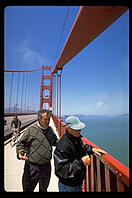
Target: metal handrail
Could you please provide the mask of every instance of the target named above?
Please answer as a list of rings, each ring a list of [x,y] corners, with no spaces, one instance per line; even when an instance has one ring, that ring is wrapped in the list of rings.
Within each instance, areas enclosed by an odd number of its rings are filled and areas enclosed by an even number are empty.
[[[113,157],[109,154],[102,155],[101,157],[100,157],[95,154],[93,155],[91,155],[91,165],[89,166],[87,166],[87,172],[86,177],[84,183],[84,187],[85,191],[104,192],[121,192],[128,191],[129,189],[129,168],[128,168]],[[99,148],[97,146],[87,139],[83,137],[82,139],[84,143],[86,143],[94,147]]]
[[[130,181],[130,173],[129,168],[124,165],[117,160],[109,154],[102,155],[101,157],[95,154],[90,156],[91,160],[91,164],[90,165],[86,167],[86,176],[83,182],[82,188],[83,192],[122,192],[129,191]],[[58,119],[55,115],[52,115],[53,120],[57,130],[58,134],[60,138],[64,135],[65,131],[65,124],[62,120]],[[93,147],[99,148],[98,146],[84,137],[82,139],[85,144],[88,144],[92,146]]]

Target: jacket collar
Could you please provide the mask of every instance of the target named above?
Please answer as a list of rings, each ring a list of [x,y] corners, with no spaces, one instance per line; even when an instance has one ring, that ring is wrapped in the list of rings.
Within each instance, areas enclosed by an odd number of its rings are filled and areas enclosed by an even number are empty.
[[[83,136],[81,135],[78,137],[76,137],[72,135],[66,130],[66,135],[71,139],[76,141],[80,140]]]
[[[43,130],[44,130],[48,129],[49,125],[47,128],[43,128],[40,124],[38,121],[37,126]]]

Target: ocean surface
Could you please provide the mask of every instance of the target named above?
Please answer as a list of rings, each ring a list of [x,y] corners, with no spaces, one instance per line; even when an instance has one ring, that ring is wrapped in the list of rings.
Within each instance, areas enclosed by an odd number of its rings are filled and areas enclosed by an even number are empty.
[[[106,151],[115,158],[126,166],[129,167],[129,116],[127,115],[123,115],[119,116],[78,116],[82,122],[84,122],[86,126],[83,130],[82,128],[81,134],[88,139],[98,146]]]

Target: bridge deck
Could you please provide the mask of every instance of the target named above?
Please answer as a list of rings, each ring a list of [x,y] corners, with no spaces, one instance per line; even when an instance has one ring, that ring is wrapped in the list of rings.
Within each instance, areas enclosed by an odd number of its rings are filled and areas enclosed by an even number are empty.
[[[16,157],[16,146],[13,146],[12,149],[9,143],[4,146],[4,185],[5,191],[10,192],[15,192],[17,191],[22,192],[22,177],[24,165],[24,161],[20,160],[19,161]],[[58,192],[58,178],[55,176],[54,171],[53,158],[51,161],[52,167],[51,178],[50,183],[48,188],[48,192]],[[58,138],[59,138],[54,124],[52,119],[51,117],[50,125],[54,130]],[[35,189],[35,192],[37,192],[39,191],[38,184]]]

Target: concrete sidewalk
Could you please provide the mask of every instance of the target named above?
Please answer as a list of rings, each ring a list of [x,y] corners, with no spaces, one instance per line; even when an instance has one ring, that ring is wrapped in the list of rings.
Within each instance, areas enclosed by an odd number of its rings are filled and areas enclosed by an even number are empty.
[[[4,146],[4,185],[5,191],[10,192],[22,192],[22,177],[24,165],[25,162],[21,160],[18,160],[16,156],[16,146],[11,147],[10,144],[11,143],[9,143]],[[58,178],[55,176],[54,171],[54,163],[52,158],[51,162],[52,170],[51,174],[51,178],[50,183],[48,188],[48,192],[58,192]],[[52,119],[51,117],[50,124],[50,125],[54,130],[58,138],[59,138],[54,124]],[[38,192],[39,190],[39,185],[37,185],[35,189],[35,192]],[[54,151],[54,146],[53,149]]]

